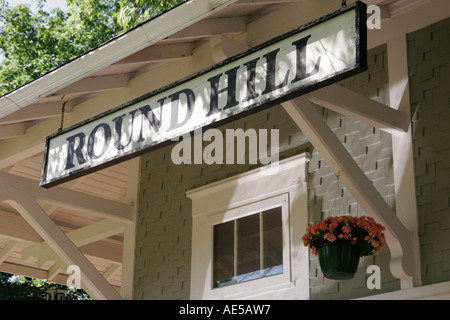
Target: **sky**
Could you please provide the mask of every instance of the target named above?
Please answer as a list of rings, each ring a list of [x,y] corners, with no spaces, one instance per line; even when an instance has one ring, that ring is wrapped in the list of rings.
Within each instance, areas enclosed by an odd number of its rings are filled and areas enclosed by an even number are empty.
[[[66,6],[66,1],[64,0],[46,0],[46,3],[44,7],[46,11],[49,11],[54,8],[58,7],[63,10],[65,10]],[[7,0],[10,6],[15,6],[19,4],[30,4],[32,8],[35,8],[36,2],[37,1],[31,0]]]

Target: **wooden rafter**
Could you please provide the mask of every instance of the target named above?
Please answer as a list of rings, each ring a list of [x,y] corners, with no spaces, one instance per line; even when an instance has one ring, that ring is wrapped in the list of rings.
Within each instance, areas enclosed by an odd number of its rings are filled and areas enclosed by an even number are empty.
[[[27,189],[22,189],[2,179],[0,186],[0,201],[7,203],[16,209],[22,216],[44,240],[54,252],[64,265],[75,265],[79,267],[81,272],[81,281],[85,290],[95,299],[112,299],[117,300],[122,299],[118,293],[98,271],[65,234],[50,218],[41,208],[37,203],[34,197],[26,192]]]
[[[145,48],[136,53],[129,56],[113,64],[114,65],[136,64],[157,62],[184,58],[192,56],[193,44],[191,43],[180,43],[178,44],[156,45]]]
[[[313,92],[308,95],[308,99],[312,102],[319,105],[361,121],[390,133],[402,133],[406,132],[409,126],[409,120],[404,113],[350,90],[335,84],[320,89]]]
[[[3,172],[0,172],[0,185],[12,185],[22,190],[27,191],[34,196],[37,200],[67,208],[75,209],[104,218],[106,218],[123,222],[130,222],[133,214],[133,206],[126,204],[101,198],[84,193],[71,190],[62,187],[47,189],[41,188],[36,181]]]
[[[35,104],[30,105],[23,108],[0,119],[0,124],[11,124],[21,122],[36,120],[45,119],[53,117],[60,117],[61,115],[62,103],[59,101],[53,101],[51,102]],[[65,113],[72,112],[73,108],[70,102],[65,105]]]
[[[314,146],[336,175],[339,176],[342,182],[365,212],[366,214],[375,218],[386,226],[386,237],[391,253],[391,271],[398,279],[410,279],[413,274],[413,266],[409,263],[413,257],[413,251],[412,242],[413,238],[412,233],[407,230],[355,161],[306,97],[301,97],[281,104],[308,139]]]
[[[100,221],[79,229],[66,233],[67,237],[78,247],[86,245],[123,232],[125,227],[123,223],[111,220],[100,220]],[[26,259],[31,256],[37,257],[37,255],[48,257],[50,257],[53,252],[47,243],[43,242],[41,243],[37,243],[29,247],[22,250],[22,259]]]
[[[24,123],[18,123],[14,124],[0,125],[0,140],[3,139],[7,139],[19,136],[25,134],[26,124]]]
[[[193,24],[186,28],[182,30],[177,32],[170,36],[164,39],[163,41],[177,41],[181,40],[185,41],[190,39],[194,39],[205,38],[221,35],[238,34],[246,31],[248,20],[244,17],[230,17],[226,18],[205,19]]]

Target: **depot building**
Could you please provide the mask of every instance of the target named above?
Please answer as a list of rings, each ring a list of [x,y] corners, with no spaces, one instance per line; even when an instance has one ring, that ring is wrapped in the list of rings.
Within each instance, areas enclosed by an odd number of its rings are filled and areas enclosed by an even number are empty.
[[[446,0],[368,0],[364,2],[330,0],[280,0],[258,1],[236,0],[188,0],[0,98],[0,271],[82,287],[93,299],[161,300],[220,299],[450,299],[449,166],[449,56],[450,8]],[[351,279],[332,279],[325,277],[317,256],[301,242],[307,227],[329,216],[369,216],[385,227],[386,247],[378,254],[360,258],[357,271]]]

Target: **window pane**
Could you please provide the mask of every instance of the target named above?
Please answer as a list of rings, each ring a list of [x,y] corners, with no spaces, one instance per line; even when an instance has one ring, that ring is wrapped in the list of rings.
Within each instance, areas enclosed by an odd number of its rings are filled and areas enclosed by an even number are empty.
[[[263,246],[264,250],[263,257],[263,268],[265,271],[265,276],[275,274],[282,273],[283,256],[282,253],[282,230],[281,207],[279,207],[263,212]]]
[[[220,287],[268,276],[283,273],[282,236],[282,211],[280,206],[263,212],[218,225],[214,226],[214,254],[213,287]]]
[[[260,231],[259,214],[255,214],[250,216],[238,219],[237,222],[237,252],[238,256],[237,263],[237,276],[248,275],[239,278],[239,282],[249,280],[249,277],[253,278],[254,274],[248,274],[258,271],[258,277],[260,268]]]
[[[214,226],[214,258],[213,279],[214,287],[218,287],[223,285],[230,284],[229,281],[233,280],[234,274],[234,220],[229,222]]]

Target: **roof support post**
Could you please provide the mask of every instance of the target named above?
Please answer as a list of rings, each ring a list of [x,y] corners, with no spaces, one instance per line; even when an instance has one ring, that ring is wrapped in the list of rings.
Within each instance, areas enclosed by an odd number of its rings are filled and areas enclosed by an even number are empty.
[[[3,184],[1,192],[2,196],[0,200],[8,203],[16,209],[23,217],[47,243],[55,252],[66,265],[76,265],[80,268],[81,274],[81,282],[85,290],[95,299],[108,300],[106,299],[117,300],[123,300],[120,295],[108,282],[60,229],[41,208],[36,202],[32,196],[20,190],[16,189],[13,185]]]
[[[390,39],[387,43],[390,107],[407,116],[408,122],[408,130],[403,133],[392,134],[393,165],[394,169],[395,193],[396,212],[399,218],[408,230],[413,234],[412,245],[414,257],[410,262],[414,267],[414,271],[413,278],[408,281],[403,280],[401,284],[402,289],[409,288],[421,285],[420,252],[418,230],[418,213],[416,199],[416,194],[414,164],[412,135],[411,116],[409,96],[409,82],[406,35],[403,35]]]
[[[307,97],[304,96],[282,103],[282,105],[294,121],[328,164],[335,174],[339,176],[342,182],[365,212],[369,215],[380,221],[386,228],[386,240],[391,252],[391,272],[396,278],[409,280],[413,273],[413,267],[410,262],[413,255],[412,244],[412,233],[408,231],[373,185],[324,120],[309,101]]]

